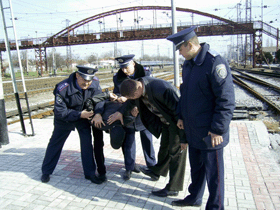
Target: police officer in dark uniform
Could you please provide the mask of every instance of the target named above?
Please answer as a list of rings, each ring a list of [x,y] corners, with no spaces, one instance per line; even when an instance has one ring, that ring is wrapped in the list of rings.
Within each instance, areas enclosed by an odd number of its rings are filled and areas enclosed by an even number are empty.
[[[123,175],[123,180],[129,180],[131,176],[132,171],[139,173],[139,169],[135,163],[136,150],[135,141],[135,131],[140,131],[140,136],[145,160],[148,167],[154,166],[156,163],[155,153],[152,139],[152,135],[143,125],[139,116],[137,116],[135,122],[132,126],[128,126],[124,127],[125,137],[124,143],[122,147],[123,152],[124,156],[125,167],[126,171]],[[117,100],[120,102],[125,102],[127,98],[120,96],[119,88],[121,84],[124,80],[128,78],[135,79],[145,76],[150,76],[151,74],[150,70],[145,68],[141,65],[134,61],[133,59],[135,55],[131,54],[115,58],[116,61],[118,61],[120,68],[117,73],[113,76],[114,88],[113,93],[117,94],[121,97]],[[120,135],[115,132],[121,132],[120,128],[115,131],[111,128],[111,135]],[[134,111],[138,108],[135,105]],[[119,111],[114,114],[119,114]]]
[[[184,129],[188,140],[189,148],[189,157],[191,169],[191,176],[192,182],[188,189],[190,194],[182,200],[173,201],[171,205],[178,206],[201,206],[206,182],[209,190],[209,197],[206,205],[206,209],[224,209],[224,172],[223,149],[229,142],[229,125],[233,115],[235,103],[233,83],[230,69],[228,63],[217,53],[211,50],[209,45],[205,43],[200,44],[195,32],[196,27],[190,27],[166,38],[175,44],[176,48],[185,59],[182,75],[183,82],[180,87],[181,96],[178,108],[180,115],[177,125],[180,129]],[[182,149],[186,148],[188,144],[181,144]]]
[[[96,166],[93,154],[90,119],[93,115],[93,111],[88,111],[84,109],[84,102],[89,98],[102,93],[98,78],[93,75],[99,70],[83,66],[77,66],[78,70],[70,75],[70,77],[57,84],[53,92],[55,96],[54,115],[54,129],[46,150],[45,157],[42,166],[42,174],[41,181],[45,183],[50,180],[50,174],[52,174],[57,164],[64,144],[67,138],[70,134],[76,128],[80,136],[81,156],[85,178],[90,180],[96,184],[100,184],[106,180],[106,169],[104,164],[103,145],[103,135],[102,131],[95,128],[93,128],[94,142],[94,149],[99,176],[95,176]],[[110,97],[104,93],[104,99]]]

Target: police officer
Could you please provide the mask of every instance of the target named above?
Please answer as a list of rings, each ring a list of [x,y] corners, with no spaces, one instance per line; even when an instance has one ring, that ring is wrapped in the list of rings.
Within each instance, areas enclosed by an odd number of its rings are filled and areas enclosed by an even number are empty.
[[[155,166],[156,162],[155,154],[152,139],[152,135],[143,125],[139,116],[137,116],[135,122],[132,126],[128,127],[124,127],[125,139],[122,148],[124,156],[125,168],[126,170],[123,175],[123,180],[129,180],[131,176],[132,171],[139,173],[140,172],[139,168],[135,164],[136,151],[135,140],[135,131],[140,131],[141,142],[143,150],[145,160],[148,167]],[[114,88],[113,93],[117,94],[121,97],[117,98],[119,102],[126,102],[126,97],[120,96],[120,92],[119,88],[121,84],[124,80],[128,78],[135,79],[145,76],[150,76],[151,72],[147,69],[133,60],[135,55],[131,54],[129,55],[124,55],[120,57],[115,58],[116,62],[117,60],[120,67],[117,73],[113,76]],[[115,132],[122,132],[117,126],[117,130],[111,129],[111,135],[121,135]],[[136,111],[137,107],[135,106],[132,112]],[[115,115],[119,115],[120,113],[116,111]]]
[[[94,141],[96,160],[98,168],[99,176],[95,176],[96,166],[93,154],[93,150],[91,132],[91,127],[89,119],[93,116],[93,111],[83,110],[86,99],[94,96],[94,95],[102,93],[98,78],[93,75],[99,70],[83,66],[77,66],[78,70],[70,75],[68,78],[57,84],[53,92],[55,96],[54,115],[54,129],[46,150],[45,157],[43,161],[41,181],[45,183],[50,180],[50,174],[52,174],[57,164],[64,144],[67,138],[74,129],[76,128],[80,136],[81,156],[85,178],[90,180],[96,184],[100,184],[106,180],[106,169],[104,164],[103,145],[103,135],[102,131],[93,128]]]
[[[176,48],[185,59],[182,75],[183,82],[180,87],[181,96],[178,108],[180,115],[177,125],[180,129],[184,129],[188,140],[189,148],[189,158],[191,169],[191,183],[188,189],[190,194],[182,200],[173,201],[171,205],[178,206],[201,206],[206,182],[209,190],[209,197],[206,205],[206,209],[224,209],[224,172],[223,149],[229,142],[229,125],[232,118],[235,105],[234,91],[231,73],[229,66],[225,59],[216,52],[210,49],[210,46],[206,43],[200,44],[195,31],[196,27],[190,27],[166,38],[175,44]],[[182,149],[186,148],[188,144],[181,144]]]

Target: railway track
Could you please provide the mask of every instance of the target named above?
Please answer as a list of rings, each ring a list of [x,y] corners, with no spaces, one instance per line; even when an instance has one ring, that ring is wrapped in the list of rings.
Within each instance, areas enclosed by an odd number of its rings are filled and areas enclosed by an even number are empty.
[[[54,101],[49,101],[51,102],[46,102],[35,105],[32,105],[29,107],[31,112],[31,118],[34,119],[40,119],[48,116],[53,115],[53,111]],[[64,79],[64,77],[63,77],[59,79],[61,80],[56,80],[55,82],[51,82],[50,85],[52,87],[46,87],[43,85],[36,86],[37,82],[34,82],[36,83],[29,86],[34,88],[34,89],[28,92],[29,97],[34,95],[43,93],[44,92],[52,92],[54,88],[55,84]],[[113,90],[113,84],[112,80],[113,74],[104,74],[104,76],[102,75],[98,75],[98,77],[100,81],[101,86],[105,83],[107,87],[102,89],[104,92],[107,88],[109,91]],[[18,109],[13,109],[15,110],[8,111],[6,112],[7,122],[8,125],[15,123],[20,121],[18,114]],[[155,73],[157,78],[168,80],[174,79],[174,76],[172,72],[166,71],[167,72],[162,71],[164,72],[157,72]],[[11,100],[14,98],[14,94],[6,94],[5,96],[5,100]],[[27,114],[28,111],[27,108],[22,108],[23,115]],[[23,116],[24,120],[29,119],[28,116]],[[25,93],[19,93],[20,97]],[[42,82],[40,83],[47,84],[47,82]],[[108,86],[108,83],[112,84]]]
[[[233,73],[232,74],[234,83],[241,87],[250,93],[264,103],[270,107],[270,109],[274,110],[276,114],[280,115],[280,87],[271,83],[267,82],[265,78],[261,79],[251,75],[254,73],[259,75],[259,73],[255,73],[255,71],[245,71],[249,73],[246,73],[238,69],[233,69]],[[275,74],[261,74],[264,76],[278,78],[278,73],[273,73]]]
[[[247,83],[249,82],[253,83],[253,82],[266,87],[270,90],[278,91],[278,95],[276,97],[280,97],[279,92],[280,94],[280,88],[265,81],[261,79],[251,76],[252,73],[246,72],[242,70],[237,69],[233,69],[233,75],[234,83],[240,86],[248,91],[260,100],[267,104],[271,109],[275,110],[277,114],[280,114],[280,106],[273,101],[271,97],[265,96],[257,91]],[[43,118],[47,116],[53,115],[53,109],[54,101],[50,101],[52,102],[48,102],[37,104],[39,105],[30,106],[31,111],[32,111],[31,115],[33,119],[36,118]],[[243,119],[250,119],[250,116],[255,116],[259,114],[258,111],[262,110],[251,110],[247,107],[243,106],[237,106],[235,110],[233,118],[234,120]],[[106,84],[107,87],[102,89],[105,91],[105,89],[113,90],[113,85],[112,80],[113,74],[109,73],[105,73],[102,75],[98,75],[100,80],[100,84]],[[171,80],[175,78],[172,71],[155,71],[154,74],[155,77],[167,80]],[[19,121],[18,112],[17,110],[13,110],[6,113],[8,119],[6,123],[11,124]],[[42,93],[43,92],[53,92],[54,85],[51,87],[47,87],[39,89],[32,90],[28,92],[29,97],[30,96]],[[27,111],[26,109],[23,109],[23,113]],[[60,82],[61,80],[64,78],[60,78]],[[10,95],[14,96],[13,94]],[[235,72],[239,74],[234,73]]]
[[[280,78],[280,70],[276,70],[262,69],[242,69],[232,68],[232,70],[236,70],[249,73],[261,75],[266,76]]]

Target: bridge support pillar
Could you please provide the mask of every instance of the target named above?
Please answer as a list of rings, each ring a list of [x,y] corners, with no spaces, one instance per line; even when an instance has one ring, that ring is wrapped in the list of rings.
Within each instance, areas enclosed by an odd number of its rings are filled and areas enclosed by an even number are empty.
[[[35,57],[36,65],[36,69],[38,73],[38,77],[44,76],[43,75],[43,70],[47,71],[47,61],[46,48],[44,47],[39,46],[39,48],[35,48]]]

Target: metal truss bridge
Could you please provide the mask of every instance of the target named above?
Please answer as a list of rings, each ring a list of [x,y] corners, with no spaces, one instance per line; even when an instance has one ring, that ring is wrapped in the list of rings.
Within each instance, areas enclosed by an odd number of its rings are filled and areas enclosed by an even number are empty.
[[[95,33],[85,32],[84,29],[82,33],[78,29],[89,23],[89,22],[101,20],[105,17],[113,15],[117,15],[122,13],[141,10],[151,10],[155,11],[160,10],[171,10],[171,7],[163,6],[139,6],[133,7],[123,8],[102,13],[89,17],[69,26],[50,37],[42,38],[19,40],[19,49],[35,49],[39,66],[42,69],[47,67],[46,58],[46,48],[50,47],[67,46],[89,44],[127,41],[138,40],[163,39],[172,34],[172,25],[159,25],[155,24],[138,27],[124,28],[119,28],[112,30],[102,31]],[[261,63],[262,53],[262,33],[263,33],[279,41],[279,30],[267,24],[260,21],[248,22],[235,22],[212,14],[190,9],[177,7],[176,12],[184,12],[204,16],[211,19],[210,21],[204,24],[197,24],[196,34],[200,36],[240,35],[245,34],[251,36],[252,38],[250,49],[246,51],[245,61],[247,56],[252,58],[254,68],[257,63]],[[193,25],[191,24],[180,24],[177,29],[178,32]],[[0,53],[5,50],[5,43],[0,43]],[[15,50],[15,44],[11,41],[9,42],[11,50]]]

